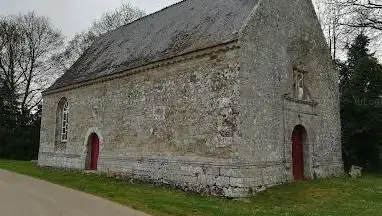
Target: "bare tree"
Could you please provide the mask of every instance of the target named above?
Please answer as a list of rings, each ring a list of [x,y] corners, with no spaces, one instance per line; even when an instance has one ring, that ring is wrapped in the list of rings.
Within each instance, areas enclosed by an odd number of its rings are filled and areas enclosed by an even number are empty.
[[[78,58],[89,48],[99,35],[94,34],[92,31],[88,30],[88,31],[75,34],[75,36],[69,41],[68,42],[64,50],[53,57],[54,63],[55,61],[55,65],[59,70],[59,71],[63,72],[71,67]]]
[[[333,60],[343,57],[346,46],[350,43],[357,34],[356,32],[347,26],[341,24],[347,19],[344,15],[346,12],[346,8],[341,4],[340,0],[313,0],[322,28],[327,40],[328,44],[330,48]]]
[[[349,27],[354,30],[355,29],[361,30],[365,34],[371,39],[370,45],[375,52],[377,57],[379,57],[382,61],[382,39],[381,41],[382,33],[382,0],[336,0],[340,1],[343,7],[346,8],[346,12],[345,16],[347,19],[340,23],[343,25]]]
[[[347,8],[348,10],[349,19],[342,24],[352,27],[359,28],[365,28],[382,32],[382,0],[342,0],[341,2],[343,6]]]
[[[330,48],[333,59],[343,59],[345,56],[347,47],[361,32],[366,35],[371,39],[370,45],[372,50],[377,54],[375,55],[382,57],[382,43],[380,39],[382,35],[382,1],[380,0],[313,0],[317,13]]]
[[[92,26],[90,29],[90,31],[97,35],[100,35],[106,32],[111,31],[129,23],[147,14],[142,10],[138,8],[133,7],[129,4],[122,4],[120,7],[115,10],[116,11],[104,13],[100,20],[98,20],[94,21]]]
[[[64,70],[69,69],[72,64],[83,54],[86,49],[88,49],[99,36],[105,33],[132,22],[145,15],[144,11],[138,8],[133,7],[129,4],[123,4],[113,12],[104,13],[102,17],[98,20],[94,21],[92,25],[89,30],[78,33],[69,41],[67,46],[65,50],[59,55],[55,56],[56,63]]]
[[[60,32],[54,29],[49,21],[46,17],[42,17],[36,16],[33,12],[23,15],[0,17],[0,81],[5,89],[7,90],[8,102],[13,103],[16,108],[20,110],[23,115],[27,115],[41,103],[41,92],[46,86],[55,70],[52,68],[51,57],[57,53],[63,45],[63,37]]]

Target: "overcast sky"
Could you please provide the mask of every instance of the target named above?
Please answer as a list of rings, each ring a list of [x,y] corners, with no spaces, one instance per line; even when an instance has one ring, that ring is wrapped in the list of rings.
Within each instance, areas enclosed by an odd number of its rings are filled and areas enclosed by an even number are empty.
[[[128,2],[135,6],[144,10],[148,13],[152,13],[165,7],[180,1],[181,0],[0,0],[0,15],[9,14],[22,13],[30,11],[34,11],[39,15],[43,15],[49,17],[56,28],[60,29],[66,37],[72,37],[75,33],[86,29],[91,25],[92,21],[102,16],[102,13],[113,10],[123,3]]]
[[[123,3],[130,3],[134,6],[142,9],[148,13],[152,13],[165,7],[180,1],[182,0],[0,0],[0,15],[23,13],[30,11],[34,11],[39,15],[43,15],[49,17],[56,28],[60,29],[69,40],[76,32],[80,32],[87,29],[95,19],[100,18],[104,12],[112,11]],[[382,61],[382,43],[374,46],[377,51],[377,55]]]

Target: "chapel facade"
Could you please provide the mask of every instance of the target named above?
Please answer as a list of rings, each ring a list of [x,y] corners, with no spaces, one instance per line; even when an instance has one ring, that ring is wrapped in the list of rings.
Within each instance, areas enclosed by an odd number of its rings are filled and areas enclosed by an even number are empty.
[[[41,138],[38,165],[44,166],[119,173],[126,177],[164,184],[170,184],[184,189],[225,197],[247,197],[258,190],[291,181],[339,175],[343,174],[338,79],[338,75],[333,66],[329,50],[313,7],[311,0],[223,0],[217,1],[185,0],[101,36],[70,69],[43,93],[43,110],[41,128]]]

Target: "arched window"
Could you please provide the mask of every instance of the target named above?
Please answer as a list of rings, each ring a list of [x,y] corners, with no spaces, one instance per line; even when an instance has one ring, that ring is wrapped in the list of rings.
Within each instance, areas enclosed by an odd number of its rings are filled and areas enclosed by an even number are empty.
[[[56,114],[56,124],[55,145],[55,149],[58,150],[63,150],[66,148],[66,144],[68,140],[69,119],[69,104],[66,98],[62,98],[59,102],[57,107]]]
[[[62,123],[61,140],[63,142],[67,142],[68,138],[68,127],[69,121],[68,117],[69,111],[69,105],[67,101],[66,101],[63,106],[62,113]]]

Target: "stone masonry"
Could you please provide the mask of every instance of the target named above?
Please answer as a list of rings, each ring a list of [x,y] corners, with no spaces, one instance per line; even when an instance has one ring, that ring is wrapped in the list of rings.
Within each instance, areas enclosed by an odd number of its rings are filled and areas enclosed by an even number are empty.
[[[248,14],[232,33],[235,39],[185,53],[181,53],[132,68],[105,75],[88,77],[74,79],[64,78],[78,76],[66,74],[44,93],[39,165],[84,170],[89,152],[89,137],[95,133],[100,139],[98,170],[102,172],[117,172],[128,178],[138,179],[155,183],[172,185],[184,190],[233,198],[247,197],[266,188],[294,180],[291,136],[294,128],[301,124],[307,132],[304,138],[304,177],[311,179],[343,174],[340,139],[339,96],[337,82],[338,74],[333,68],[329,51],[310,0],[264,0],[254,1],[240,0]],[[58,104],[62,98],[67,98],[69,108],[68,142],[58,149],[56,141]],[[153,16],[160,16],[181,7],[190,7],[202,0],[187,0],[137,21],[136,25]],[[294,80],[296,70],[304,74],[304,98],[296,98]],[[86,61],[86,56],[76,63]],[[82,68],[75,73],[84,73]],[[226,13],[233,17],[235,12]]]

